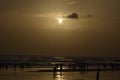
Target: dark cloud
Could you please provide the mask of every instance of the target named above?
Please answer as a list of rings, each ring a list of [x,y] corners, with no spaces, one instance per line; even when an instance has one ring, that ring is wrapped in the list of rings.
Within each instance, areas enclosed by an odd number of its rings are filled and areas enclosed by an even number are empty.
[[[86,15],[81,16],[81,18],[90,18],[94,17],[90,14]]]
[[[64,16],[62,17],[65,18],[73,19],[84,18],[90,18],[94,17],[90,14],[84,15],[79,16],[77,13],[72,13],[72,14]]]
[[[85,14],[87,15],[81,15],[80,18],[82,19],[85,18],[83,19],[93,18],[93,15],[89,14]]]
[[[87,17],[90,18],[93,16],[90,14],[88,14]]]
[[[77,19],[79,18],[79,15],[77,13],[73,13],[67,16],[66,17],[66,18]]]

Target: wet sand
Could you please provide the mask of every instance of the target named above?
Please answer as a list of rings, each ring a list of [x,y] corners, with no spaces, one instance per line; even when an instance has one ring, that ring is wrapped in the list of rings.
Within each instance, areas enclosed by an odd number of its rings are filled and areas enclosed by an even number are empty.
[[[62,72],[79,72],[84,71],[85,72],[90,71],[90,72],[94,71],[98,71],[98,69],[78,69],[74,70],[68,69],[63,69]],[[29,72],[53,72],[53,69],[47,69],[49,70],[45,69],[47,70],[43,69],[45,70],[41,69],[40,70],[30,71],[26,71]],[[99,69],[99,71],[120,71],[120,69]],[[57,70],[57,72],[60,72],[60,70]]]

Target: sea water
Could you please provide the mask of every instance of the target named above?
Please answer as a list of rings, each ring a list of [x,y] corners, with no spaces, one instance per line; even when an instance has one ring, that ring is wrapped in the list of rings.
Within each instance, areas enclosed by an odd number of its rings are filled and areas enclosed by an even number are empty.
[[[13,68],[15,67],[10,67],[7,69],[2,69],[1,67],[0,72],[0,80],[120,80],[120,71],[118,70],[100,71],[99,73],[99,77],[97,77],[97,71],[80,71],[74,72],[76,71],[72,72],[73,71],[67,72],[62,72],[62,75],[60,75],[60,72],[56,72],[56,74],[58,75],[54,76],[54,72],[51,71],[45,72],[44,71],[42,72],[39,71],[41,68],[37,66],[37,67],[35,66],[30,67],[32,68],[26,68],[22,69],[19,67]],[[97,62],[102,63],[100,62],[108,64],[109,63],[111,63],[120,64],[120,58],[90,58],[70,57],[69,58],[57,57],[53,58],[55,57],[50,58],[52,57],[42,57],[34,56],[36,57],[30,56],[28,57],[24,56],[20,57],[22,56],[1,56],[0,59],[0,63],[23,63],[23,62],[36,64],[36,63],[41,65],[47,65],[47,67],[44,67],[42,66],[42,69],[46,69],[45,70],[50,68],[50,67],[48,68],[48,65],[53,63],[57,61],[62,61],[63,64],[64,61],[68,61],[68,62],[76,60],[78,62],[91,63],[89,64],[93,63],[92,64]]]
[[[80,72],[62,72],[62,77],[58,71],[56,77],[53,76],[53,72],[29,72],[27,71],[32,69],[22,69],[24,70],[19,69],[13,70],[15,69],[10,69],[6,70],[0,70],[0,80],[97,80],[96,75],[97,72],[96,71]],[[120,71],[100,71],[99,74],[99,80],[120,80]]]

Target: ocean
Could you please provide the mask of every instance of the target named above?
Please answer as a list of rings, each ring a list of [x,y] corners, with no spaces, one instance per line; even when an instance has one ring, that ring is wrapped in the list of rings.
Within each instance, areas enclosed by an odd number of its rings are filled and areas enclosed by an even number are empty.
[[[89,57],[50,57],[32,56],[0,56],[0,80],[120,80],[120,58],[107,58]],[[61,66],[60,66],[62,63],[62,70],[60,70]],[[52,67],[54,67],[58,70],[53,70],[55,69]]]

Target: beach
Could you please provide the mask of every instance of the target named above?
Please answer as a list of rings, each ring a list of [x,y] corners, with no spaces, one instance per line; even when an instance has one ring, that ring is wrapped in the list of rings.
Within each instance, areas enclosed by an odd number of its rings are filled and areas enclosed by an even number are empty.
[[[62,72],[62,76],[58,75],[61,73],[57,72],[57,74],[55,78],[53,76],[53,72],[27,72],[28,70],[32,70],[30,69],[22,70],[18,69],[15,71],[12,69],[8,69],[10,70],[4,71],[5,70],[0,71],[0,80],[96,80],[96,74],[97,72],[96,71],[88,72],[90,71],[86,72]],[[101,71],[99,75],[99,80],[120,80],[120,75],[119,77],[120,71]]]
[[[0,79],[3,80],[119,80],[120,78],[119,73],[120,75],[120,69],[119,58],[98,58],[78,57],[58,57],[60,58],[52,57],[33,57],[28,56],[30,57],[23,56],[25,57],[15,56],[7,56],[3,58],[2,56],[0,59],[1,59],[0,66]],[[103,61],[104,59],[104,63]]]

